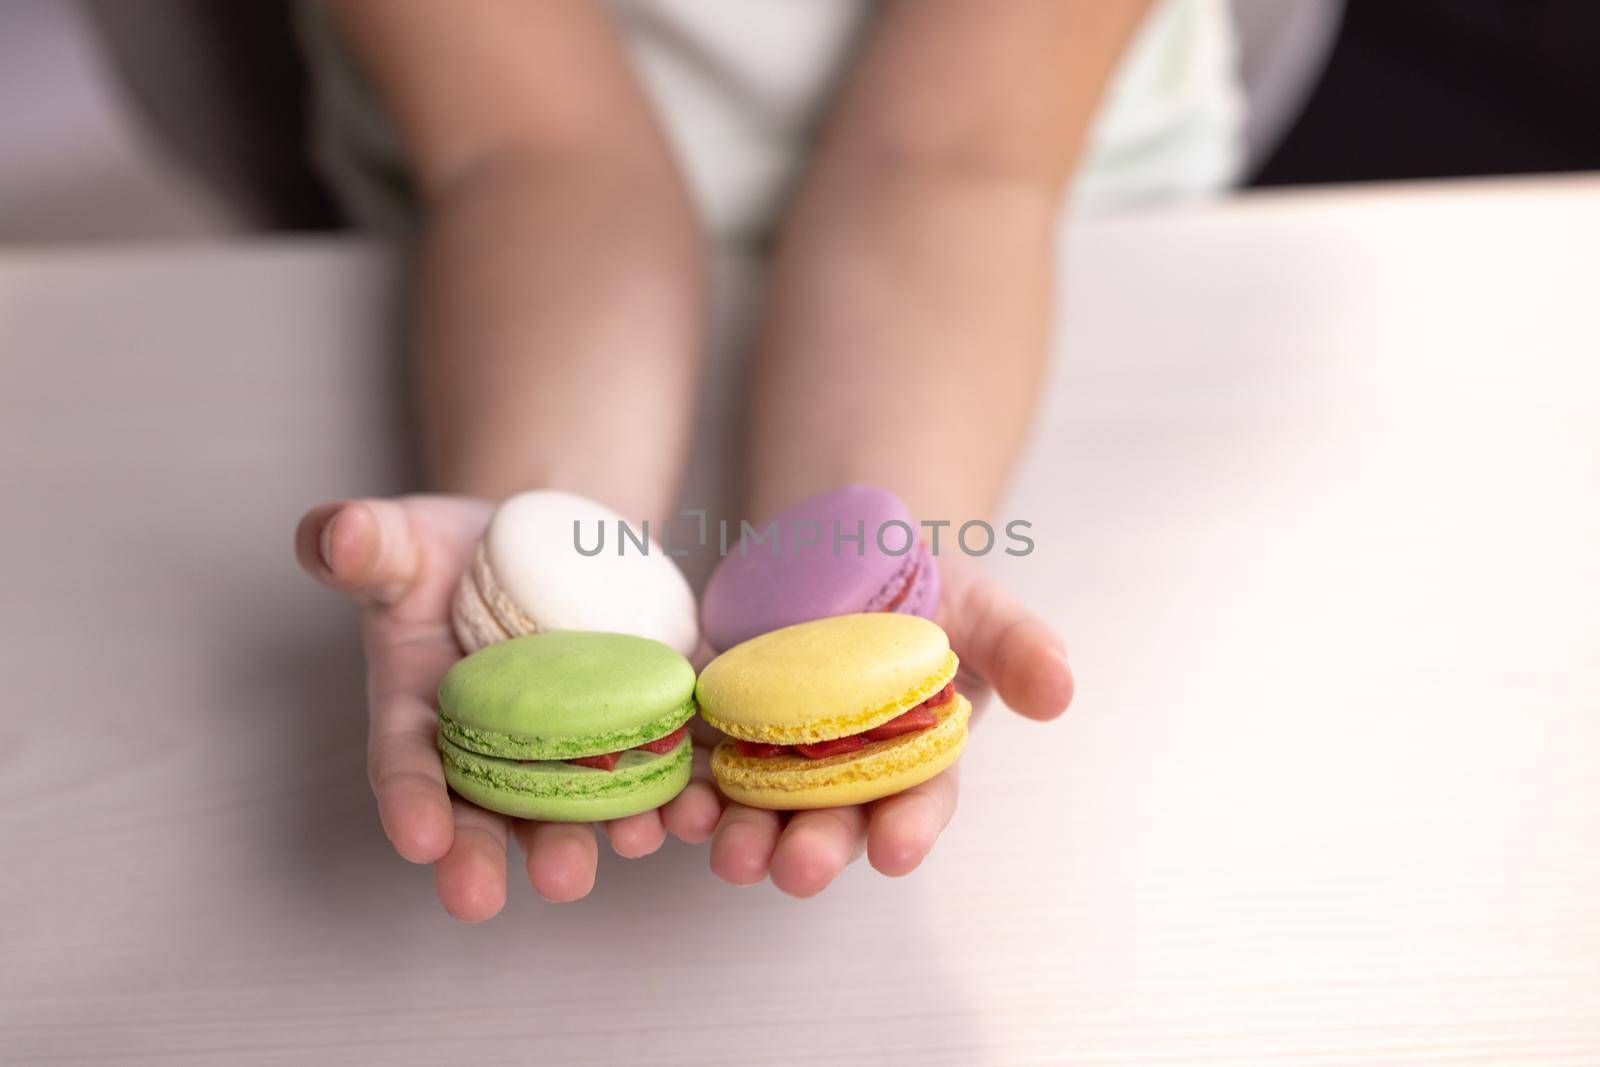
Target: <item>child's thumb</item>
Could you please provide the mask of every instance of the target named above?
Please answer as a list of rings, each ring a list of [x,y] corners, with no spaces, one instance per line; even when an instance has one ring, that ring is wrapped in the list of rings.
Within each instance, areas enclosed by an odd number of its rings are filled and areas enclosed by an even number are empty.
[[[1074,681],[1063,642],[1047,624],[1027,610],[1001,586],[974,571],[952,589],[948,582],[942,622],[963,665],[990,683],[1003,703],[1026,717],[1041,720],[1056,718],[1068,707],[1074,692]]]
[[[309,575],[366,603],[393,604],[405,595],[415,579],[420,555],[403,509],[393,501],[368,499],[324,504],[307,512],[298,525],[295,536],[297,561]]]

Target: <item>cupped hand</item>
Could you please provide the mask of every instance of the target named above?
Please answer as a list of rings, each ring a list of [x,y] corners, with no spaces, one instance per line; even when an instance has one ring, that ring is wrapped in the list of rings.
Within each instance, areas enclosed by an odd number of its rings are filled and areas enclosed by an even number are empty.
[[[802,897],[818,893],[863,850],[872,866],[885,875],[902,876],[915,869],[929,852],[956,809],[959,762],[929,781],[893,796],[864,805],[806,811],[789,815],[728,803],[717,823],[709,859],[715,874],[735,885],[753,884],[769,876],[783,892]],[[1031,719],[1048,720],[1062,714],[1072,699],[1074,683],[1061,638],[965,556],[940,557],[941,600],[936,616],[962,662],[955,687],[972,702],[975,717],[994,694],[1013,710]]]
[[[369,707],[368,772],[384,830],[399,854],[414,863],[433,863],[438,897],[451,916],[477,922],[498,914],[506,899],[508,840],[514,836],[525,850],[527,874],[534,888],[549,901],[571,901],[587,895],[594,883],[598,848],[591,824],[527,822],[487,811],[448,792],[436,743],[435,693],[446,670],[462,656],[450,625],[450,600],[494,509],[487,501],[446,495],[342,501],[314,508],[301,519],[295,535],[299,564],[314,578],[351,596],[361,606]],[[628,859],[646,856],[660,847],[668,831],[686,842],[703,842],[716,828],[721,802],[701,771],[684,791],[662,808],[602,824],[614,851]]]

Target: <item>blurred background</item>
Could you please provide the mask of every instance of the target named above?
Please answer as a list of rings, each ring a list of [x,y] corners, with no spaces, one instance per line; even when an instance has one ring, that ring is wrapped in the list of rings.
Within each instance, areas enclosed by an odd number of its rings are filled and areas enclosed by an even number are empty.
[[[317,172],[308,121],[309,97],[289,3],[218,4],[204,0],[7,0],[0,10],[0,245],[217,238],[254,232],[328,230],[347,224]],[[1600,138],[1593,125],[1600,106],[1600,7],[1591,0],[1233,0],[1250,109],[1250,184],[1267,186],[1600,169]]]

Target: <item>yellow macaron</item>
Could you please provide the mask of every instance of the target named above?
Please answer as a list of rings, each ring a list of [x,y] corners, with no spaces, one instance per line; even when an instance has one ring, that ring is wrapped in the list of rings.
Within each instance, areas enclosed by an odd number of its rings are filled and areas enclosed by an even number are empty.
[[[970,703],[952,689],[958,662],[941,627],[919,617],[888,612],[830,617],[773,631],[737,645],[712,661],[701,674],[696,690],[702,717],[729,736],[713,753],[711,766],[720,788],[731,800],[754,807],[788,810],[856,804],[893,794],[930,779],[956,760],[966,741]]]

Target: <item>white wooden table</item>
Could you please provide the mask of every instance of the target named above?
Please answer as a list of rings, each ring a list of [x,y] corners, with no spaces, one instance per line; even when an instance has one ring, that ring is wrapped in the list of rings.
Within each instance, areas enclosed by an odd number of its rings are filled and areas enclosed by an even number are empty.
[[[702,850],[673,845],[635,865],[606,858],[594,896],[577,906],[546,906],[520,881],[499,920],[464,928],[437,908],[429,873],[395,858],[380,833],[363,776],[360,659],[349,609],[295,573],[288,535],[300,509],[327,496],[398,489],[408,480],[392,332],[394,269],[377,250],[333,242],[0,256],[0,669],[9,697],[0,733],[0,1062],[308,1060],[419,1062],[669,1063],[1478,1064],[1594,1067],[1600,1053],[1600,181],[1293,195],[1082,225],[1071,235],[1061,362],[1008,514],[1035,522],[1037,554],[999,566],[1072,640],[1082,693],[1069,717],[1046,727],[992,714],[966,758],[962,810],[933,857],[912,878],[889,882],[861,863],[809,903],[713,881]]]

